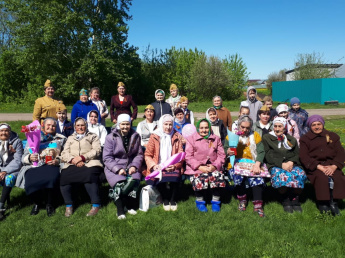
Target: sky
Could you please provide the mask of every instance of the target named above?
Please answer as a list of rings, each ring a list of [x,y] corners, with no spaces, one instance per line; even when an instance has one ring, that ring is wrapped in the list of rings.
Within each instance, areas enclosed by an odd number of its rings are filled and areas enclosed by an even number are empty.
[[[325,63],[345,63],[345,0],[292,0],[288,1],[276,0],[158,0],[133,0],[130,10],[133,19],[128,22],[129,29],[128,40],[130,44],[139,48],[138,52],[140,55],[149,44],[151,48],[164,49],[170,49],[171,47],[202,50],[208,55],[213,55],[222,58],[237,53],[241,56],[248,69],[250,79],[266,79],[269,74],[284,69],[293,69],[298,54],[304,54],[316,52],[321,54]]]

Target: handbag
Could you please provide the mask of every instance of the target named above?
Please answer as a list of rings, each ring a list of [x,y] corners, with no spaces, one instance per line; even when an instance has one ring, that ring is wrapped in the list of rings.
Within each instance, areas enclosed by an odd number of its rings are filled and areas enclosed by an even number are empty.
[[[143,187],[140,194],[139,209],[140,210],[146,212],[151,208],[157,207],[162,204],[162,198],[158,190],[154,187],[150,185],[146,185],[148,186]]]

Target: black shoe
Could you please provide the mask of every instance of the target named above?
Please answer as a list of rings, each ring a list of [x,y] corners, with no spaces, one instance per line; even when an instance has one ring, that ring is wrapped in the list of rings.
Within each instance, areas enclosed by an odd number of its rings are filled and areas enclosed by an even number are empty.
[[[31,211],[30,215],[37,215],[39,212],[39,205],[34,205]]]
[[[4,218],[5,220],[5,210],[3,209],[1,210],[0,211],[0,220],[1,222]]]
[[[302,210],[301,205],[299,201],[299,197],[297,195],[291,202],[293,210],[294,211],[301,213],[302,213]]]
[[[55,209],[52,205],[48,204],[46,206],[47,214],[49,217],[55,214]]]
[[[332,202],[330,205],[330,209],[332,213],[333,216],[340,216],[341,214],[337,203],[336,202]]]
[[[325,204],[320,204],[318,207],[319,210],[321,214],[328,213],[330,210],[330,206]]]
[[[293,213],[294,209],[293,210],[293,206],[289,205],[283,205],[284,211],[288,213]]]

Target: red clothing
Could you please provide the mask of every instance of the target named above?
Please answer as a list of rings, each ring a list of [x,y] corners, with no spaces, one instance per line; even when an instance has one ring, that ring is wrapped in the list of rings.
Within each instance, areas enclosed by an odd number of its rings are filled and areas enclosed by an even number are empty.
[[[119,98],[119,95],[114,95],[116,96],[112,96],[111,101],[110,110],[112,122],[115,118],[117,120],[118,115],[122,114],[126,114],[130,115],[133,120],[136,119],[138,110],[136,105],[131,95],[125,95],[122,104]],[[133,110],[133,112],[132,113],[131,106]],[[115,108],[115,112],[114,110]]]

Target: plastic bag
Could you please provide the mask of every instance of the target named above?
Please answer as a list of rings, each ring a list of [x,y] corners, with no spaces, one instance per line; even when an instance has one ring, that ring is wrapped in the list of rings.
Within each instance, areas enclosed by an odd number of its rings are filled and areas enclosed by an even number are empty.
[[[161,203],[162,205],[162,198],[158,190],[150,185],[149,185],[142,188],[140,196],[139,210],[146,212],[151,208],[153,208],[159,206]]]

